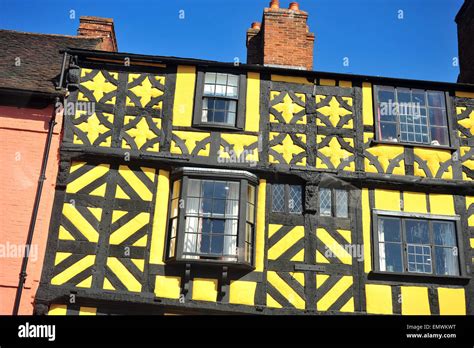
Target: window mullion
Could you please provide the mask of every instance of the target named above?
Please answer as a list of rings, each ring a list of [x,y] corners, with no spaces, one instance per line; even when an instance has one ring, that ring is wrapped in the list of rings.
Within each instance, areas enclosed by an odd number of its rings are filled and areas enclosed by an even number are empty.
[[[185,225],[186,213],[187,200],[188,184],[189,182],[188,177],[184,176],[182,179],[182,182],[180,194],[178,202],[178,224],[176,234],[176,258],[181,259],[183,254],[184,242]],[[180,203],[183,202],[183,204]]]
[[[433,221],[428,221],[429,231],[430,240],[430,244],[431,248],[430,253],[431,260],[432,270],[431,274],[436,274],[435,255],[435,249],[434,236],[433,225]]]
[[[239,262],[245,261],[245,232],[247,217],[247,211],[246,207],[247,203],[247,188],[248,182],[244,179],[240,180],[239,205],[239,210],[237,232],[237,257]]]
[[[407,252],[406,232],[405,223],[405,219],[400,219],[400,223],[402,231],[401,232],[402,245],[403,257],[402,261],[403,263],[403,269],[406,271],[404,272],[409,272]]]

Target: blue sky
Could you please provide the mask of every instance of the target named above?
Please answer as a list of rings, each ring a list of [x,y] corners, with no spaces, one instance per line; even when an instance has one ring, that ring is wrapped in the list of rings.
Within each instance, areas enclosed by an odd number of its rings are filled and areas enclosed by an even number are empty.
[[[299,0],[300,8],[308,12],[310,29],[316,34],[314,70],[324,71],[429,80],[455,82],[459,71],[458,67],[453,66],[453,58],[457,57],[457,33],[454,18],[464,0]],[[32,32],[76,35],[80,15],[114,17],[120,52],[188,57],[225,61],[233,61],[237,56],[243,63],[246,59],[245,32],[252,22],[261,20],[263,8],[268,6],[269,0],[157,0],[153,1],[135,0],[42,0],[0,0],[0,28]],[[290,0],[280,0],[282,8],[288,6]],[[349,67],[343,64],[345,56],[349,59]],[[73,10],[76,18],[69,18]]]

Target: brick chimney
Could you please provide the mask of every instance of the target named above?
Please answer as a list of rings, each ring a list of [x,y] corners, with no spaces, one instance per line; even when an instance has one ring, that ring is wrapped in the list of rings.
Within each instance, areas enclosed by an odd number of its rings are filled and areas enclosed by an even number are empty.
[[[456,17],[456,21],[458,28],[458,43],[460,71],[458,82],[474,84],[474,46],[473,42],[474,32],[474,0],[465,0],[465,1]]]
[[[269,66],[288,67],[307,70],[312,70],[313,66],[313,57],[315,34],[309,32],[309,28],[307,24],[308,13],[300,10],[297,2],[291,2],[288,9],[280,8],[279,0],[272,0],[269,8],[265,8],[263,16],[262,23],[256,22],[252,24],[251,28],[247,30],[247,64],[257,64]]]
[[[80,16],[80,24],[78,30],[78,35],[81,36],[91,37],[98,38],[96,37],[102,38],[102,43],[100,49],[106,51],[117,52],[118,48],[114,28],[114,24],[113,19],[109,18],[96,17],[88,16]]]

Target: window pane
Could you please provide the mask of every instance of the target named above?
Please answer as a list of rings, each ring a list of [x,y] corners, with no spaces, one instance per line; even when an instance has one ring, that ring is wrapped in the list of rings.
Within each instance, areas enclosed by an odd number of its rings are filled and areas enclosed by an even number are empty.
[[[183,252],[186,253],[195,253],[196,251],[198,236],[197,234],[185,233],[184,243],[184,247]]]
[[[237,75],[230,75],[229,73],[228,78],[228,85],[231,86],[238,86],[239,76]]]
[[[199,229],[199,220],[201,220],[197,217],[188,217],[186,218],[185,231],[188,232],[196,233],[200,232]]]
[[[237,182],[227,182],[228,189],[228,193],[227,198],[230,199],[239,199],[239,194],[240,184]]]
[[[255,187],[249,184],[248,187],[248,202],[255,204],[255,191],[256,193]]]
[[[397,88],[397,94],[399,106],[403,103],[410,103],[411,101],[411,94],[410,90],[406,89],[399,88],[398,90]]]
[[[224,85],[216,85],[215,88],[215,95],[218,96],[225,96],[226,92],[226,86]]]
[[[289,212],[292,213],[301,213],[302,211],[302,187],[298,185],[290,185],[289,188]]]
[[[217,79],[216,83],[222,85],[226,85],[227,83],[227,74],[218,73],[217,75]]]
[[[219,236],[213,235],[211,239],[211,253],[214,254],[222,254],[224,249],[224,236]]]
[[[336,216],[339,217],[348,217],[348,194],[346,190],[337,190],[339,189],[335,190],[336,208]]]
[[[238,97],[238,91],[237,87],[229,86],[227,86],[227,94],[226,92],[227,97]]]
[[[406,235],[407,243],[418,244],[430,244],[429,234],[428,221],[407,219],[405,222]]]
[[[434,108],[429,108],[430,125],[435,126],[446,126],[446,114],[444,109]]]
[[[215,94],[215,85],[207,85],[207,83],[204,87],[204,95],[209,95],[211,96]],[[207,105],[208,104],[203,104],[203,108],[208,108]],[[205,101],[208,98],[204,98]]]
[[[173,184],[172,196],[173,200],[175,198],[179,198],[181,182],[181,180],[175,180]]]
[[[320,215],[325,216],[330,216],[332,215],[331,208],[332,204],[331,195],[331,190],[326,188],[320,188],[319,191],[320,212]]]
[[[210,251],[211,236],[208,234],[203,234],[199,236],[200,238],[200,243],[199,252],[204,254],[208,254]]]
[[[226,209],[225,211],[226,217],[237,217],[238,215],[239,201],[237,200],[227,200],[225,204],[226,205]]]
[[[408,270],[409,272],[422,273],[432,273],[431,247],[425,245],[407,244],[407,248]]]
[[[237,255],[237,237],[235,236],[224,236],[224,243],[223,254],[230,255]]]
[[[173,238],[176,236],[177,228],[177,219],[172,219],[171,226],[170,237]]]
[[[428,102],[429,106],[434,107],[440,107],[444,108],[445,107],[444,94],[441,92],[428,92]]]
[[[284,185],[280,184],[273,184],[272,187],[272,211],[275,212],[284,212],[285,210],[285,200]]]
[[[431,145],[439,146],[440,145],[448,145],[449,143],[447,128],[443,127],[430,127],[431,135]]]
[[[205,73],[205,83],[215,84],[216,80],[216,73]]]
[[[213,209],[212,211],[213,217],[217,216],[222,217],[224,216],[226,207],[226,201],[224,200],[220,200],[214,199],[213,204]]]
[[[247,203],[247,221],[254,223],[255,221],[255,206],[253,204]]]
[[[415,105],[422,107],[426,105],[426,95],[424,91],[417,90],[413,90],[412,93],[412,102],[416,104]]]
[[[198,198],[188,198],[186,204],[186,215],[197,215],[201,212],[200,209],[200,199]]]
[[[210,197],[213,197],[217,199],[226,199],[229,188],[226,182],[215,181],[214,184],[214,188],[213,195]]]
[[[401,222],[399,218],[392,218],[382,217],[378,219],[378,224],[379,242],[401,242]]]
[[[170,217],[177,217],[178,215],[179,200],[180,199],[176,198],[171,201],[171,212]]]
[[[433,226],[434,240],[435,245],[450,246],[457,246],[453,222],[433,222]]]
[[[394,123],[386,123],[382,122],[380,125],[380,129],[381,135],[382,140],[397,142],[397,125]]]
[[[380,269],[381,271],[396,272],[403,272],[403,268],[402,247],[400,243],[379,243],[379,247]]]
[[[188,182],[188,190],[187,188],[188,193],[187,196],[190,197],[200,197],[201,184],[201,180],[191,179],[189,179]]]
[[[458,249],[456,248],[435,247],[436,271],[436,275],[459,275],[458,253]]]
[[[202,180],[202,190],[201,188],[202,195],[200,196],[208,198],[212,198],[214,193],[214,182],[212,181],[206,180]]]
[[[228,235],[232,235],[236,236],[237,234],[238,220],[234,219],[227,219],[225,222],[225,234]]]
[[[379,88],[378,93],[378,99],[379,103],[395,103],[394,88],[384,87],[383,88]]]

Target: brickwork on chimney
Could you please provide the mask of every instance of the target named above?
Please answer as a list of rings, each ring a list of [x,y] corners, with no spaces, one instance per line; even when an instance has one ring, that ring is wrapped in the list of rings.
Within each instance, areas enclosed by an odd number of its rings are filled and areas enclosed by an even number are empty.
[[[88,37],[97,37],[102,38],[102,43],[100,49],[106,51],[117,52],[118,48],[114,28],[114,24],[113,19],[107,18],[84,16],[80,16],[80,24],[78,30],[78,35]]]
[[[247,30],[247,63],[252,64],[260,64],[272,66],[281,66],[294,67],[309,70],[313,69],[314,34],[310,32],[307,23],[308,13],[300,10],[297,3],[291,3],[289,9],[279,8],[279,2],[273,0],[269,8],[265,8],[261,28],[253,24],[251,29]]]
[[[474,84],[474,17],[474,0],[466,0],[464,4],[456,18],[456,21],[458,25],[458,35],[459,55],[460,73],[458,82],[469,83]]]

